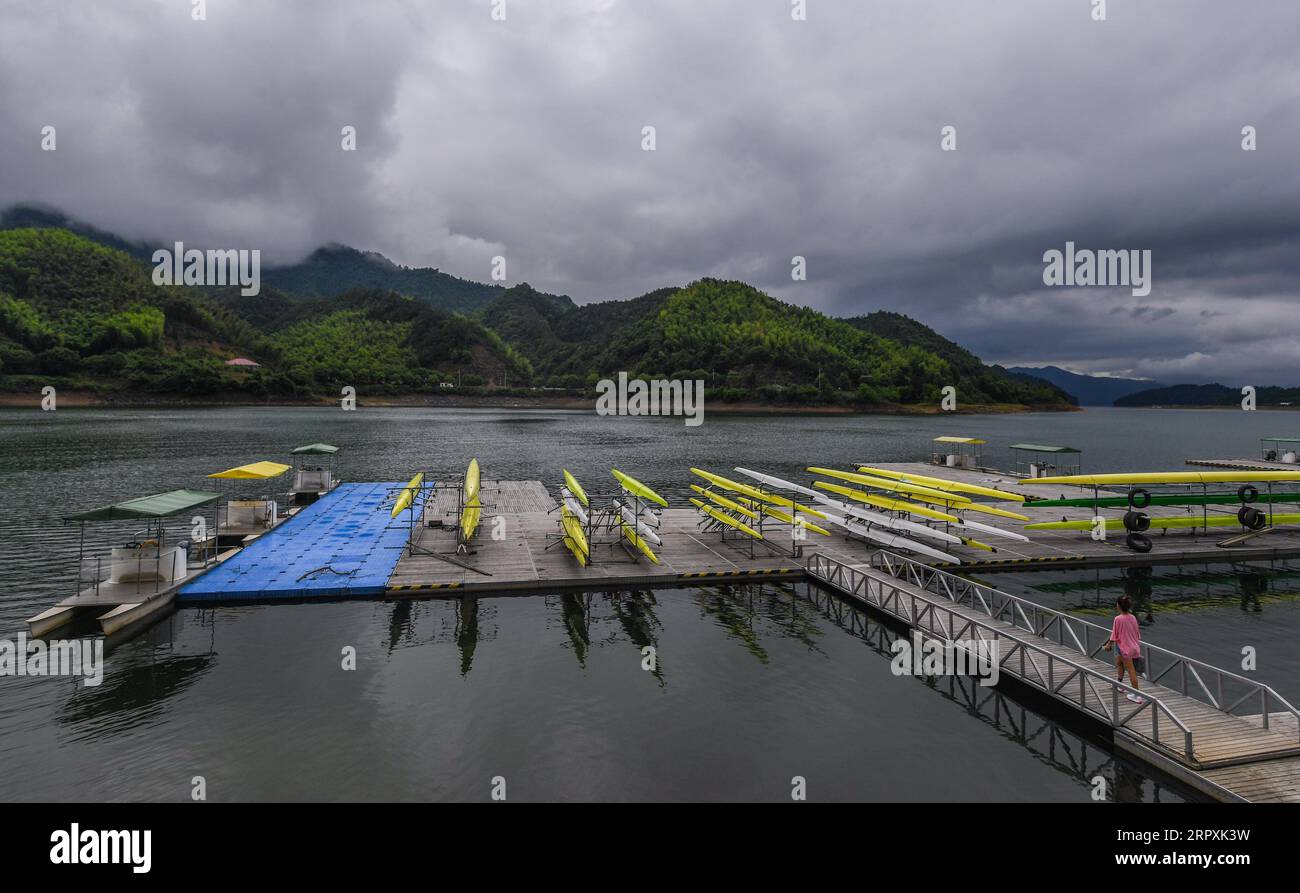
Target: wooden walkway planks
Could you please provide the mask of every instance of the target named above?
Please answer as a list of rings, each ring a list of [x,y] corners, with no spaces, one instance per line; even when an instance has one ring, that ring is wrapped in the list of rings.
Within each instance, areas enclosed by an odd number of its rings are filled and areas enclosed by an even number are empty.
[[[1290,757],[1203,771],[1203,775],[1212,782],[1251,802],[1300,803],[1300,757]]]
[[[425,511],[425,525],[417,532],[416,551],[402,556],[387,586],[392,594],[453,590],[531,591],[562,587],[603,588],[672,583],[687,579],[786,575],[803,576],[803,562],[755,543],[752,552],[741,534],[725,540],[716,532],[701,532],[699,515],[693,509],[666,509],[658,532],[664,545],[652,547],[662,562],[656,566],[637,552],[614,541],[592,544],[593,562],[582,568],[559,540],[558,508],[539,481],[484,483],[484,518],[467,554],[456,554],[457,492],[441,490]],[[834,552],[862,554],[862,546],[844,541]],[[783,534],[788,551],[789,526],[773,524],[778,540]],[[463,567],[435,556],[446,556],[485,573]],[[498,487],[496,507],[491,509],[493,485]]]

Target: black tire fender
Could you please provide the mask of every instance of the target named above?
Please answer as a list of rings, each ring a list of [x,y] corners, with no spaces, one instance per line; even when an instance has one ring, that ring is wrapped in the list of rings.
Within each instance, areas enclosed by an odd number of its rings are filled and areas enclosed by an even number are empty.
[[[1261,530],[1267,523],[1267,516],[1259,510],[1249,506],[1243,506],[1237,513],[1238,519],[1242,526],[1250,530]]]
[[[1135,511],[1129,511],[1124,515],[1123,522],[1125,529],[1131,532],[1144,532],[1150,528],[1150,517],[1143,512]]]
[[[1140,533],[1130,532],[1126,539],[1126,545],[1132,551],[1145,554],[1150,552],[1152,548],[1152,542],[1148,537]]]

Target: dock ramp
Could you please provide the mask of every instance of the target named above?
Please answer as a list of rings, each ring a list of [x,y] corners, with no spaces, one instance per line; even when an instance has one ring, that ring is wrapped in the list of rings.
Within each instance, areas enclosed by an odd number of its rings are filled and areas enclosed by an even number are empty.
[[[1011,595],[896,554],[881,551],[872,555],[869,563],[849,564],[819,553],[808,561],[808,576],[901,621],[927,638],[950,643],[976,642],[994,644],[1000,672],[1052,698],[1068,708],[1112,727],[1117,745],[1138,751],[1188,780],[1221,786],[1206,770],[1248,765],[1259,766],[1288,758],[1281,765],[1293,767],[1300,752],[1300,712],[1266,684],[1148,643],[1142,643],[1147,670],[1137,705],[1125,697],[1134,690],[1116,679],[1112,657],[1101,649],[1110,636],[1110,629]],[[1295,796],[1294,784],[1271,792],[1284,800]]]

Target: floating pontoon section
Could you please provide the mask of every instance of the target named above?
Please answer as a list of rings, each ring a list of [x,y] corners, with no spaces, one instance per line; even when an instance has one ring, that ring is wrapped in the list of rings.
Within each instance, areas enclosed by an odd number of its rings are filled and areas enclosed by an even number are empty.
[[[404,482],[342,484],[270,533],[258,539],[220,566],[182,589],[177,597],[178,603],[208,600],[271,600],[303,598],[381,596],[411,534],[406,520],[390,518],[394,494],[404,489]],[[416,497],[416,515],[420,514],[423,494]]]

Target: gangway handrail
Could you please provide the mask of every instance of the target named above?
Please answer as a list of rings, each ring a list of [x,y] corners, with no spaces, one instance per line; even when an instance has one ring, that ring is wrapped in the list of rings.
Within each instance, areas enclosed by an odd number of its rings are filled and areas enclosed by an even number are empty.
[[[1020,670],[1014,674],[1018,680],[1105,721],[1113,728],[1128,729],[1128,723],[1149,708],[1152,712],[1152,741],[1161,744],[1159,719],[1162,714],[1182,733],[1184,754],[1189,762],[1196,762],[1192,730],[1167,703],[1147,692],[1142,692],[1092,667],[1062,656],[1025,639],[1008,635],[1006,630],[987,622],[958,613],[939,604],[917,597],[896,586],[888,597],[884,591],[885,582],[820,552],[809,557],[807,570],[811,575],[862,599],[873,606],[904,620],[924,634],[942,636],[954,642],[973,628],[985,631],[998,644],[997,657],[1000,665],[1007,665],[1018,653]],[[1119,698],[1129,693],[1141,697],[1141,703],[1126,715],[1121,716]],[[1026,651],[1047,660],[1046,675],[1035,661],[1026,662]],[[1061,693],[1078,678],[1078,700]],[[902,595],[911,595],[906,611],[898,600]],[[1001,640],[1009,640],[1013,646],[1003,654]],[[1090,703],[1087,695],[1090,690],[1101,709]],[[931,624],[929,628],[919,625],[928,614]],[[873,583],[881,590],[873,599],[871,589]],[[1100,691],[1097,684],[1109,691],[1109,699]],[[1064,665],[1066,671],[1058,673],[1057,664]],[[935,612],[942,612],[947,618],[939,618]],[[1128,730],[1140,737],[1147,737],[1136,731]],[[991,640],[975,635],[981,642]]]
[[[958,604],[969,603],[989,616],[1076,650],[1095,659],[1112,633],[1110,629],[1082,618],[1053,609],[892,552],[881,550],[871,556],[870,563],[873,568],[910,581],[922,589],[948,598]],[[1297,737],[1300,738],[1300,711],[1269,685],[1157,645],[1143,642],[1141,647],[1148,666],[1147,681],[1161,684],[1208,705],[1225,714],[1239,716],[1236,709],[1258,697],[1262,726],[1268,730],[1274,705],[1297,719]],[[1247,691],[1230,701],[1224,693],[1224,681],[1244,686]],[[1177,675],[1177,683],[1168,677]]]

